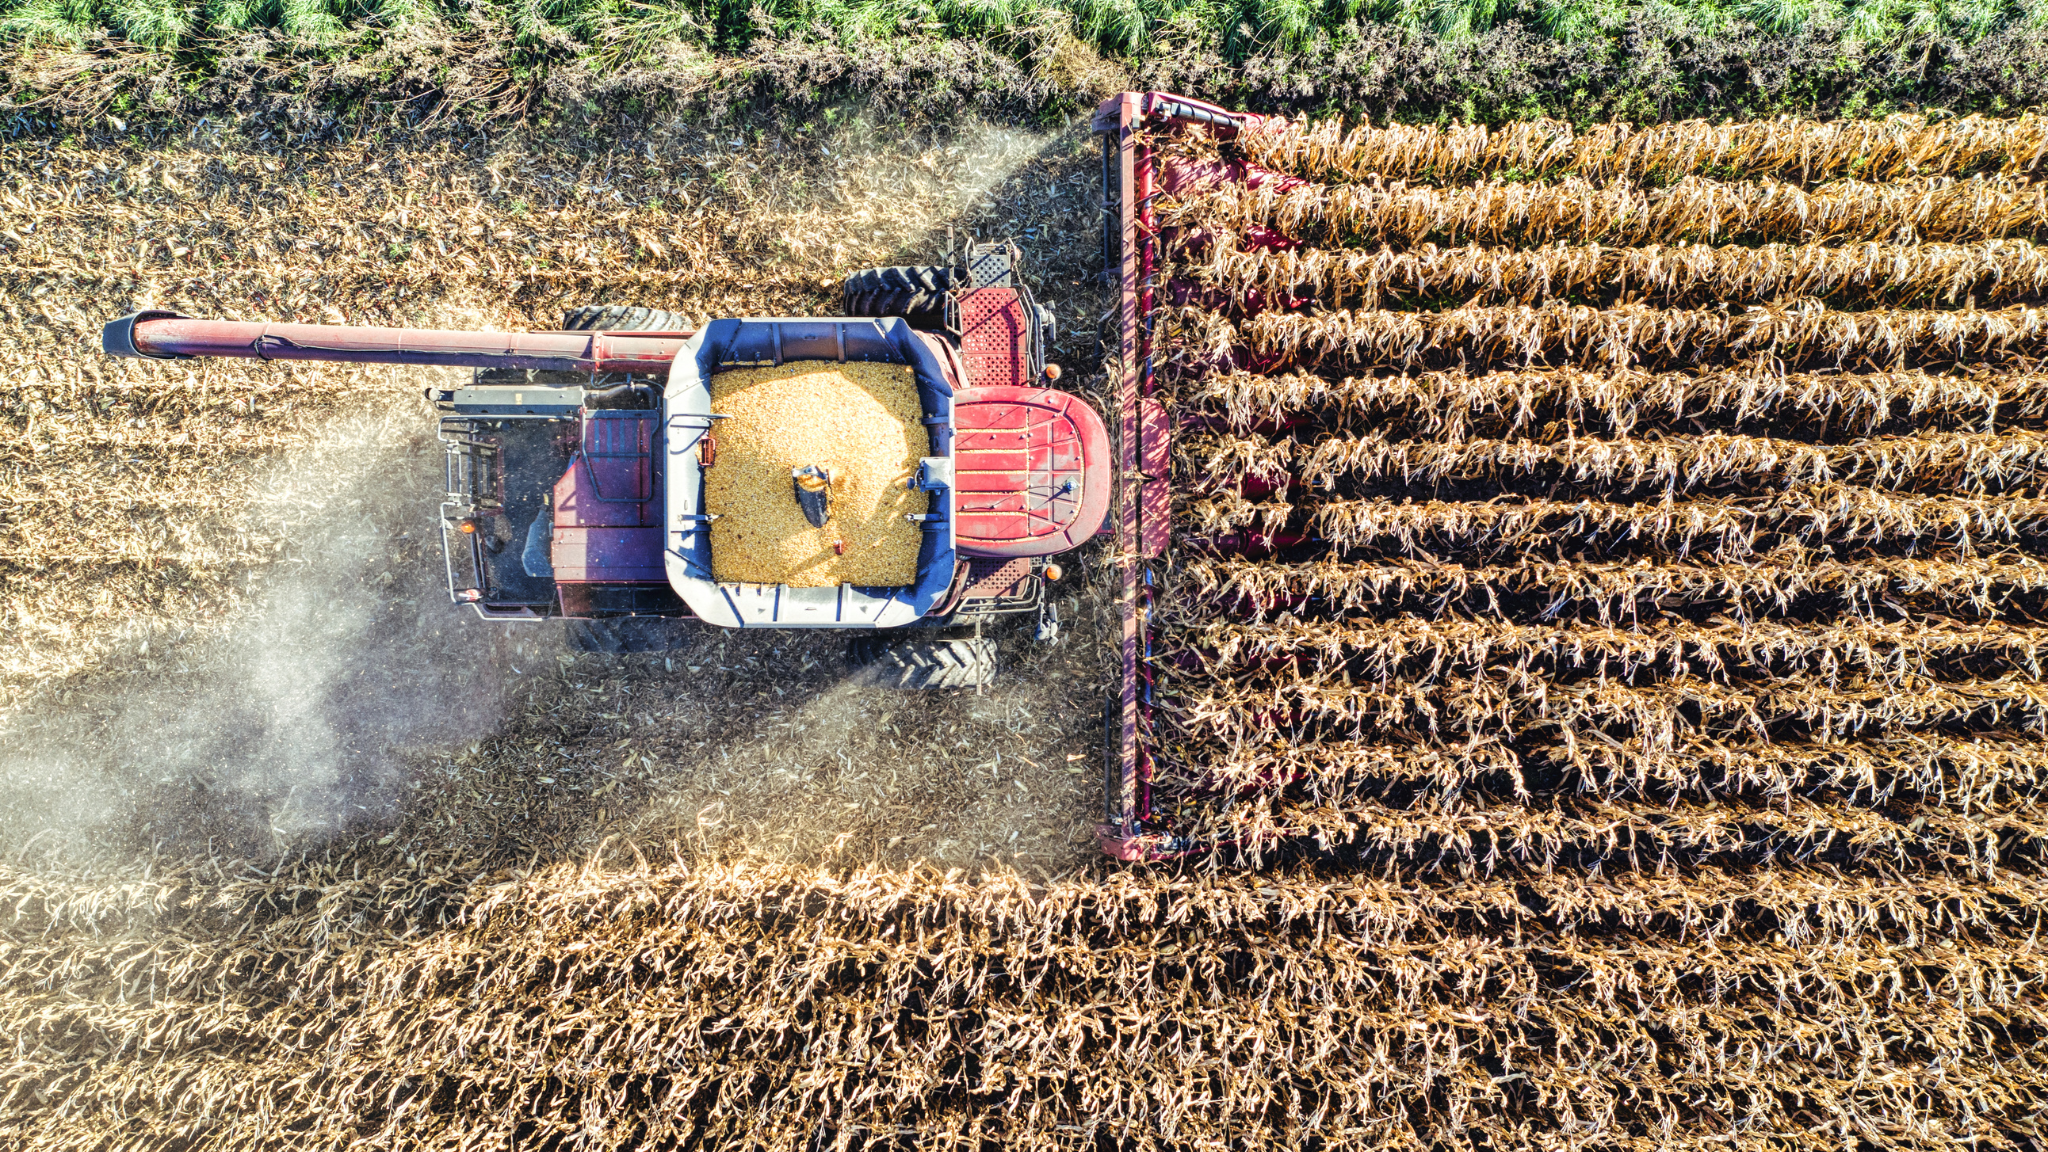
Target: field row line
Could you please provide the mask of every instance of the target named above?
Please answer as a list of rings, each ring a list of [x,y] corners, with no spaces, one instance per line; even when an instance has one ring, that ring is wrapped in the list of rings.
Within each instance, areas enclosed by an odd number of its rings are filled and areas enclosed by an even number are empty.
[[[1626,503],[1594,499],[1502,498],[1491,501],[1420,500],[1373,497],[1300,501],[1217,496],[1187,502],[1181,510],[1182,534],[1305,532],[1332,548],[1394,547],[1409,555],[1447,548],[1494,551],[1559,546],[1577,551],[1594,547],[1660,551],[1727,562],[1790,543],[1812,548],[1909,542],[1971,549],[2030,538],[2048,529],[2048,499],[1889,494],[1841,484],[1817,484],[1755,497],[1699,497],[1687,500]]]
[[[2005,730],[1958,736],[1937,732],[1898,731],[1827,742],[1748,735],[1682,738],[1669,745],[1655,745],[1631,733],[1619,737],[1602,731],[1563,729],[1543,734],[1516,733],[1439,744],[1413,733],[1376,733],[1370,739],[1285,735],[1239,744],[1179,748],[1158,762],[1179,786],[1209,793],[1281,786],[1356,787],[1369,782],[1383,789],[1418,789],[1450,795],[1472,787],[1511,797],[1532,798],[1532,777],[1553,794],[1737,796],[1767,800],[1825,790],[1852,804],[1881,805],[1903,794],[1961,814],[2023,796],[2036,803],[2048,781],[2048,742]]]
[[[2001,180],[1922,180],[1883,184],[1847,181],[1807,189],[1787,183],[1724,183],[1690,177],[1664,189],[1619,182],[1602,185],[1574,178],[1555,184],[1489,184],[1443,188],[1395,183],[1328,185],[1230,183],[1160,200],[1156,219],[1165,228],[1213,230],[1337,247],[1435,244],[1648,246],[1686,241],[1699,243],[1974,242],[1992,238],[2037,237],[2048,231],[2048,184]]]
[[[1702,486],[1846,483],[1885,489],[1939,484],[1944,491],[1973,493],[2035,480],[2048,470],[2048,432],[2008,428],[1998,432],[1938,432],[1828,444],[1781,437],[1714,432],[1665,436],[1654,439],[1579,437],[1568,432],[1551,441],[1524,438],[1451,440],[1306,432],[1313,439],[1225,432],[1185,434],[1174,442],[1186,491],[1220,492],[1251,481],[1324,490],[1345,483],[1435,484],[1447,481],[1470,481],[1615,485],[1627,490],[1658,488],[1672,495]]]
[[[1804,182],[1851,177],[1886,179],[1933,173],[1991,170],[2010,176],[2035,172],[2048,151],[2048,124],[2036,113],[2010,118],[1972,116],[1931,122],[1919,115],[1897,114],[1874,120],[1813,120],[1793,117],[1725,124],[1696,120],[1641,126],[1610,122],[1581,131],[1567,122],[1545,119],[1514,120],[1500,125],[1358,125],[1347,130],[1339,118],[1281,120],[1240,134],[1228,150],[1262,166],[1318,180],[1355,180],[1390,177],[1454,181],[1509,174],[1548,177],[1570,174],[1589,179],[1649,179],[1709,171],[1732,178],[1781,178]],[[1214,141],[1194,141],[1195,152],[1214,154]]]
[[[1936,302],[1974,306],[2034,301],[2048,291],[2048,250],[2028,240],[2001,239],[1962,244],[1899,244],[1868,241],[1844,245],[1769,243],[1754,247],[1704,244],[1633,247],[1582,244],[1519,248],[1480,245],[1344,248],[1264,247],[1246,244],[1247,237],[1216,229],[1179,235],[1166,275],[1189,277],[1218,308],[1301,307],[1309,300],[1328,308],[1402,308],[1445,298],[1468,303],[1534,303],[1555,298],[1615,295],[1625,300],[1675,306],[1691,303],[1766,303],[1810,297],[1888,305]]]
[[[2029,551],[1989,549],[1969,556],[1951,552],[1924,556],[1812,557],[1800,546],[1748,555],[1739,564],[1701,560],[1567,560],[1525,554],[1504,563],[1465,564],[1413,557],[1350,561],[1319,559],[1291,562],[1208,555],[1193,549],[1175,560],[1172,586],[1176,595],[1214,603],[1217,610],[1256,620],[1285,610],[1322,615],[1409,609],[1442,612],[1453,607],[1506,619],[1503,598],[1538,598],[1556,612],[1589,613],[1603,624],[1638,620],[1668,608],[1709,605],[1751,619],[1789,611],[1813,598],[1827,598],[1826,611],[1873,614],[1884,601],[1904,601],[1924,610],[1927,599],[1977,613],[1991,612],[2012,597],[2048,591],[2048,563]]]
[[[1469,370],[1494,365],[1568,364],[1592,368],[1687,366],[1707,361],[1765,357],[1790,365],[1825,363],[1874,368],[1914,367],[1921,361],[1961,363],[2048,352],[2048,310],[2017,306],[1999,310],[1840,312],[1817,307],[1752,307],[1744,311],[1660,309],[1633,305],[1606,309],[1550,302],[1541,306],[1467,306],[1440,312],[1339,311],[1309,315],[1266,311],[1237,321],[1199,307],[1169,307],[1161,310],[1162,336],[1189,373],[1239,368],[1400,369],[1462,361]]]

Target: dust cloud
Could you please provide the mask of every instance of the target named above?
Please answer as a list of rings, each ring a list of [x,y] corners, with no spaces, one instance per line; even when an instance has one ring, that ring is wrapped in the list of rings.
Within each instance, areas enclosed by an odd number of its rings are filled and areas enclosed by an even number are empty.
[[[442,455],[423,404],[402,402],[335,418],[320,431],[311,450],[268,462],[259,480],[253,527],[289,541],[279,562],[248,572],[242,608],[213,628],[128,632],[106,667],[26,699],[0,726],[0,850],[42,849],[72,856],[155,847],[266,856],[332,832],[387,823],[403,787],[407,756],[494,731],[502,710],[502,628],[478,627],[448,601],[443,585],[436,521]]]

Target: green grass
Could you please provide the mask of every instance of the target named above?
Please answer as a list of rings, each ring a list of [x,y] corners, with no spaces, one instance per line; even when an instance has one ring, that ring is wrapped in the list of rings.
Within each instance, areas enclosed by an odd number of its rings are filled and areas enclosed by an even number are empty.
[[[332,124],[365,115],[450,115],[474,124],[691,106],[720,118],[739,109],[787,109],[877,95],[884,110],[926,121],[946,120],[964,108],[1067,117],[1119,86],[1163,88],[1248,108],[1493,121],[1548,114],[1578,121],[1779,114],[1868,115],[1904,108],[2001,111],[2048,104],[2048,0],[0,0],[0,98],[57,112],[174,115],[290,105],[292,117]]]
[[[716,51],[740,51],[763,35],[821,31],[845,41],[884,40],[910,35],[999,38],[1059,28],[1106,55],[1141,57],[1162,33],[1196,31],[1240,55],[1266,48],[1292,49],[1346,36],[1361,20],[1449,38],[1471,37],[1506,22],[1519,22],[1567,42],[1608,35],[1641,5],[1602,0],[766,0],[757,6],[740,0],[73,0],[0,0],[0,36],[17,43],[82,46],[103,35],[154,48],[192,50],[225,36],[265,29],[306,48],[329,47],[433,21],[462,22],[487,9],[522,41],[644,55],[660,45],[678,43]],[[1842,26],[1852,41],[1889,41],[1912,36],[1973,40],[2007,25],[2041,23],[2048,14],[2048,0],[1738,0],[1731,4],[1681,0],[1665,7],[1708,36],[1733,17],[1778,34],[1797,34],[1818,23]]]

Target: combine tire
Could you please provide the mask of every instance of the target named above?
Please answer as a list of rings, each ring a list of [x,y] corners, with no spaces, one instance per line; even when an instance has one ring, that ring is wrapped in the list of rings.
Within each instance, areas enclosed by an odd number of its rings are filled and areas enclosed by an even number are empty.
[[[886,687],[909,689],[973,688],[989,685],[995,680],[997,644],[990,638],[918,640],[859,637],[850,642],[847,662],[869,682]]]
[[[950,270],[936,266],[898,266],[865,270],[848,277],[844,285],[845,315],[852,316],[907,318],[913,325],[936,327],[943,321],[944,299],[950,285]]]
[[[675,331],[693,328],[693,322],[681,315],[661,310],[635,306],[607,305],[583,305],[565,312],[561,328],[566,331],[608,330],[613,331]]]

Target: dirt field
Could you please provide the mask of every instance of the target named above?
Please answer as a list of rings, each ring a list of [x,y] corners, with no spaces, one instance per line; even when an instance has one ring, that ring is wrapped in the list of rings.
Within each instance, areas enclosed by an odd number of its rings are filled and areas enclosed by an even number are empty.
[[[1067,640],[1049,650],[1013,636],[1002,686],[979,695],[915,698],[842,684],[838,637],[708,635],[663,659],[576,656],[555,626],[490,626],[447,604],[435,529],[441,461],[422,387],[452,373],[244,362],[135,365],[98,354],[103,321],[143,303],[201,316],[499,328],[544,327],[579,302],[633,302],[706,316],[833,314],[842,274],[861,266],[941,259],[947,233],[1018,237],[1066,334],[1056,351],[1085,387],[1098,355],[1095,215],[1073,186],[1095,174],[1085,134],[984,129],[949,140],[879,142],[872,128],[833,134],[736,137],[624,129],[589,154],[530,144],[289,148],[206,133],[101,152],[41,140],[6,150],[8,228],[0,237],[0,344],[10,430],[0,561],[9,644],[0,656],[6,842],[97,853],[200,848],[258,857],[348,833],[463,846],[494,859],[571,857],[609,839],[690,842],[791,860],[989,862],[1065,871],[1091,858],[1099,759],[1098,592],[1084,560],[1066,587]]]

